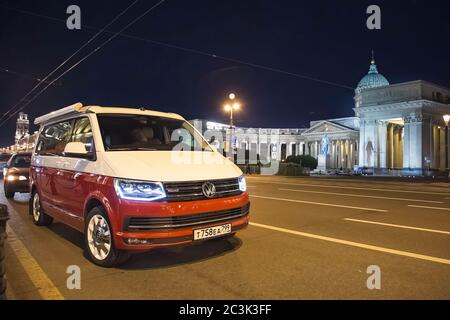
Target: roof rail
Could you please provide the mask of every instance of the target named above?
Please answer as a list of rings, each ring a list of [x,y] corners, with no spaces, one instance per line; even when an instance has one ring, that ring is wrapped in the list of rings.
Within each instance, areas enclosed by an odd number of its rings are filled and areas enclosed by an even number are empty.
[[[75,113],[83,112],[83,104],[79,102],[74,104],[55,111],[54,111],[42,116],[35,119],[34,124],[39,125],[46,122],[50,121],[50,120]]]

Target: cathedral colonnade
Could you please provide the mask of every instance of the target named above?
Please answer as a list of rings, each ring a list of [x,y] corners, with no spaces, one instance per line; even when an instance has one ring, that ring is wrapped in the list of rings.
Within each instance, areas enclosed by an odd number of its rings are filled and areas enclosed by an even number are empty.
[[[428,170],[441,171],[445,171],[445,126],[442,122],[440,115],[433,115],[412,114],[399,118],[388,120],[361,120],[360,142],[364,144],[364,148],[360,149],[360,166],[391,170],[416,171],[424,171]]]

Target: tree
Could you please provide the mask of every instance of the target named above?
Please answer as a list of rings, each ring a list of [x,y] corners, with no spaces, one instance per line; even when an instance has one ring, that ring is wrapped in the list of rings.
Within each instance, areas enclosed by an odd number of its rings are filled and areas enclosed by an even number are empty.
[[[288,156],[286,160],[287,163],[292,163],[299,164],[301,167],[308,168],[311,170],[313,170],[317,168],[318,162],[315,158],[309,155],[300,155],[296,156]]]

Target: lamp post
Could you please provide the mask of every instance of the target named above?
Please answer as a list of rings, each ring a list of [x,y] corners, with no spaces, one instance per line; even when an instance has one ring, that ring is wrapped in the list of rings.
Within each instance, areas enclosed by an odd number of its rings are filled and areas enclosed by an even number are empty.
[[[443,116],[443,117],[445,124],[445,168],[448,173],[449,167],[449,132],[448,128],[450,119],[450,115],[448,114],[447,114]]]
[[[232,147],[233,141],[233,112],[237,111],[240,109],[240,105],[236,100],[236,96],[234,93],[230,93],[228,97],[229,98],[227,102],[224,106],[225,112],[229,112],[230,116],[229,120],[230,130],[230,138],[229,147],[230,155],[230,159],[234,160],[233,158],[233,154],[234,148]]]

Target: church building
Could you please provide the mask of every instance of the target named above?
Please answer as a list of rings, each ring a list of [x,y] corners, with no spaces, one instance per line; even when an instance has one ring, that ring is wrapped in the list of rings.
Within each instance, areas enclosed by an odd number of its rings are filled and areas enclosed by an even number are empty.
[[[371,60],[368,73],[361,79],[355,90],[354,103],[354,117],[311,121],[309,128],[294,128],[290,129],[272,128],[252,128],[234,127],[231,133],[234,148],[248,150],[259,155],[261,159],[270,159],[283,161],[290,155],[300,155],[307,154],[317,158],[326,149],[326,169],[349,169],[366,168],[372,170],[375,174],[388,175],[405,175],[409,176],[434,175],[446,170],[449,145],[445,135],[446,131],[443,116],[450,113],[450,89],[423,80],[392,84],[379,72],[374,59]],[[208,130],[220,130],[223,134],[223,141],[230,141],[230,130],[228,125],[197,119],[191,122],[204,133]],[[330,145],[323,146],[324,141]]]

